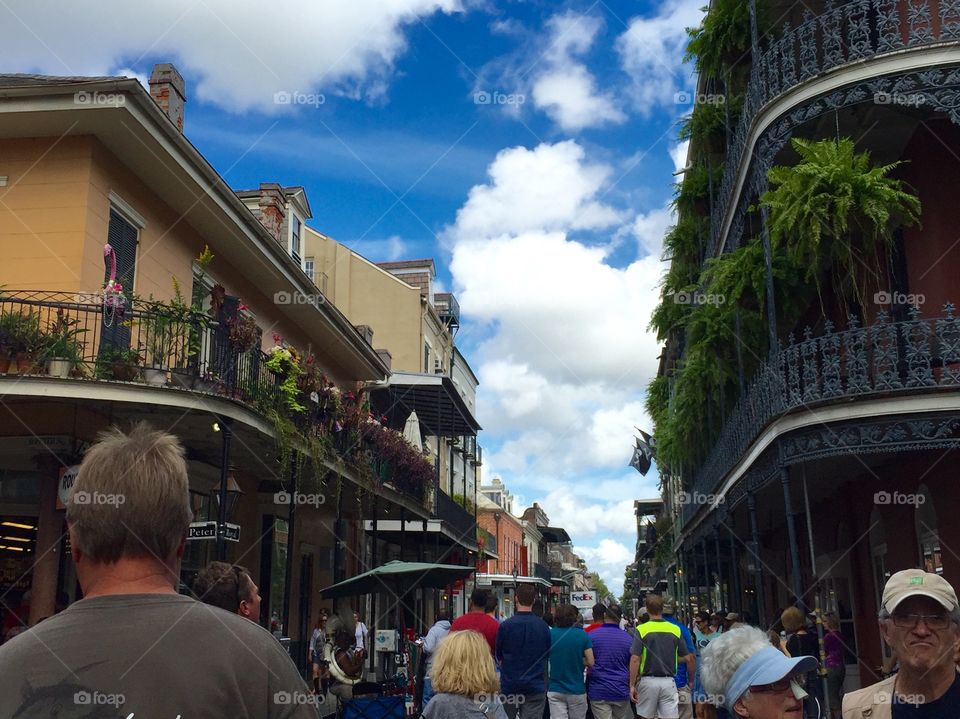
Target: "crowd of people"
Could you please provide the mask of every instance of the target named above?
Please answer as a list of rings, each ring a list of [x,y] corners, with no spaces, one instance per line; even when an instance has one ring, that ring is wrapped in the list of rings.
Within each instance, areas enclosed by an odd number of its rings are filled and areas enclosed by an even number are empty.
[[[834,719],[952,719],[960,718],[960,608],[954,588],[940,575],[909,568],[889,576],[880,599],[879,630],[895,659],[889,677],[843,696],[845,647],[836,616],[825,616],[824,665],[819,664],[819,638],[803,610],[789,606],[780,615],[781,634],[751,626],[747,615],[699,612],[686,627],[670,600],[650,594],[636,623],[615,605],[597,604],[586,627],[577,609],[566,604],[545,615],[532,586],[522,583],[515,592],[515,614],[501,622],[496,616],[496,599],[480,588],[472,593],[470,611],[453,621],[441,614],[424,639],[427,670],[422,703],[424,719],[629,719],[633,715],[646,719],[794,719],[824,717],[827,704]],[[238,565],[213,562],[198,575],[193,589],[203,601],[178,593],[178,569],[192,515],[184,450],[173,436],[139,424],[128,434],[113,429],[86,453],[73,489],[93,494],[124,494],[124,503],[66,503],[70,548],[84,598],[29,628],[14,632],[0,648],[0,717],[221,716],[318,719],[316,696],[346,674],[363,670],[369,631],[358,613],[350,621],[321,611],[308,648],[313,680],[312,692],[279,641],[259,624],[260,592],[249,571]]]

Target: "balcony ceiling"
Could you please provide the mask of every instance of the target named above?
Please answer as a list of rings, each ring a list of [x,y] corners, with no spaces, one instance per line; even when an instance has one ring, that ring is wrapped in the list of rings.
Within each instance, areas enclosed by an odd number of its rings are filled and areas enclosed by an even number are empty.
[[[380,413],[387,416],[389,427],[402,427],[412,411],[416,411],[425,436],[453,437],[477,435],[481,427],[461,397],[451,379],[444,375],[394,372],[383,387],[375,389],[373,395],[375,406]]]

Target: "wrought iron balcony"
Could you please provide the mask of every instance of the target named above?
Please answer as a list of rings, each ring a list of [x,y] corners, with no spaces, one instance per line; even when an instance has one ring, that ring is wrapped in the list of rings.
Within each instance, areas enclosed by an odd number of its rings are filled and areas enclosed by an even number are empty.
[[[454,295],[450,293],[437,293],[434,297],[434,306],[441,319],[452,327],[458,327],[460,322],[460,309],[459,304]]]
[[[437,495],[436,514],[438,518],[448,523],[453,530],[461,538],[473,539],[476,534],[476,521],[475,516],[444,492],[440,491]]]
[[[538,563],[533,563],[532,568],[533,572],[532,576],[536,578],[543,579],[550,581],[552,577],[550,569],[548,566]]]
[[[230,325],[183,305],[113,297],[106,303],[102,294],[75,294],[34,291],[4,291],[0,293],[0,377],[13,375],[27,379],[16,388],[27,388],[30,375],[74,381],[102,382],[149,385],[163,391],[204,393],[208,398],[241,403],[248,409],[268,417],[275,413],[290,420],[305,436],[325,436],[336,453],[358,474],[391,483],[397,490],[424,505],[424,488],[433,483],[435,471],[399,434],[380,432],[380,425],[351,426],[344,401],[334,402],[329,398],[335,390],[310,384],[317,379],[305,374],[297,376],[296,398],[281,388],[286,377],[272,372],[260,347],[259,330],[246,335],[248,349],[242,349],[236,336],[231,340]],[[236,297],[224,302],[236,306]],[[300,404],[299,408],[291,407],[291,399]]]
[[[872,326],[860,326],[855,318],[848,319],[848,329],[836,333],[828,320],[823,335],[814,337],[808,327],[802,340],[796,341],[791,337],[788,345],[779,351],[763,366],[726,420],[718,438],[708,456],[694,476],[693,490],[705,494],[716,493],[727,476],[766,427],[780,417],[833,403],[936,391],[960,389],[960,317],[955,316],[954,305],[947,303],[940,318],[923,319],[918,309],[911,308],[907,320],[892,322],[887,312],[880,312]],[[697,513],[698,507],[688,503],[683,510],[684,523]]]
[[[722,239],[721,231],[727,212],[739,212],[740,204],[733,195],[739,173],[747,170],[742,164],[751,160],[744,154],[755,119],[762,108],[801,84],[842,66],[856,64],[872,58],[921,47],[960,41],[960,0],[854,0],[837,5],[831,0],[825,12],[815,16],[808,9],[802,22],[795,28],[785,25],[782,34],[759,53],[752,66],[739,123],[733,133],[727,155],[724,174],[713,209],[707,257],[715,255]],[[960,121],[960,113],[954,104],[955,121]]]

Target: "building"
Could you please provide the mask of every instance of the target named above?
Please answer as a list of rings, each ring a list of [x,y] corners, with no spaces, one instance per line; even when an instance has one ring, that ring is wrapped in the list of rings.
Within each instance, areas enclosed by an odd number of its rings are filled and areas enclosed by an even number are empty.
[[[703,53],[695,117],[731,117],[728,131],[693,122],[687,176],[678,191],[679,229],[667,238],[672,261],[663,303],[654,318],[665,342],[660,374],[651,389],[665,507],[675,524],[677,563],[672,570],[690,608],[738,609],[765,626],[775,621],[781,608],[796,602],[837,612],[847,648],[847,688],[872,683],[885,651],[876,620],[882,588],[891,572],[920,565],[960,587],[960,530],[948,520],[960,501],[950,459],[960,443],[960,400],[955,308],[960,254],[956,244],[953,197],[960,186],[960,160],[946,149],[960,146],[960,116],[954,99],[960,86],[960,26],[955,6],[930,0],[865,3],[808,3],[804,9],[759,0],[750,3],[750,42],[739,65],[711,64]],[[819,207],[826,209],[821,249],[799,260],[782,248],[810,246],[801,220],[784,225],[775,200],[797,163],[853,168],[841,138],[850,138],[855,152],[871,152],[867,167],[901,163],[886,172],[919,200],[919,222],[909,222],[909,202],[882,193],[892,219],[879,228],[877,245],[865,245],[871,221],[838,235],[829,227],[838,214],[829,182],[820,188]],[[715,268],[730,263],[762,280],[726,307],[685,299],[717,291],[719,275],[702,273],[708,259]],[[718,344],[708,346],[696,323],[715,317],[727,330]],[[696,437],[677,431],[689,406],[697,413]],[[718,372],[701,384],[691,380],[707,360]],[[819,156],[802,155],[796,139],[822,144]],[[716,110],[709,97],[737,97],[737,102]],[[704,243],[683,243],[699,229]]]
[[[475,417],[477,378],[453,340],[460,325],[460,309],[453,294],[435,292],[436,268],[432,259],[374,263],[320,232],[303,226],[303,266],[311,270],[325,301],[336,307],[355,325],[362,328],[366,337],[390,363],[391,373],[385,382],[371,389],[371,405],[375,416],[388,427],[403,431],[415,412],[419,428],[410,431],[417,433],[434,464],[433,483],[428,501],[430,512],[426,522],[413,517],[365,522],[372,544],[368,553],[379,561],[394,558],[472,565],[477,561],[476,495],[482,464],[482,450],[476,442],[480,426]],[[412,606],[411,626],[429,627],[436,607],[443,602],[454,612],[465,611],[470,588],[461,582],[444,592],[418,591]],[[299,187],[283,190],[292,202],[299,197]],[[302,202],[304,220],[309,206]]]
[[[4,249],[0,304],[0,453],[4,459],[0,483],[0,591],[10,606],[29,588],[31,623],[53,612],[58,595],[76,600],[79,591],[64,529],[64,507],[76,463],[101,430],[144,419],[177,435],[186,448],[196,520],[182,565],[183,592],[198,570],[217,555],[249,567],[263,594],[262,625],[280,629],[294,640],[293,657],[299,658],[320,604],[316,590],[370,566],[362,551],[363,524],[377,495],[380,518],[429,518],[428,486],[403,481],[381,459],[374,430],[359,421],[367,385],[385,383],[390,368],[356,328],[332,303],[292,303],[283,299],[316,293],[283,228],[294,217],[287,204],[308,216],[306,198],[269,185],[258,190],[257,217],[183,134],[184,82],[174,67],[156,65],[147,92],[135,78],[0,75],[0,240]],[[225,525],[220,520],[221,487],[225,492]],[[347,614],[352,606],[343,601],[336,608]]]

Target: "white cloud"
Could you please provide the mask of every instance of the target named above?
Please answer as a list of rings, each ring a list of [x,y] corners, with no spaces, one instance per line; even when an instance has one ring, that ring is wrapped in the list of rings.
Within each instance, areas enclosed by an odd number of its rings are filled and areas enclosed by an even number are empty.
[[[486,240],[495,237],[531,231],[543,232],[606,228],[621,220],[621,213],[597,200],[596,196],[611,174],[611,167],[586,163],[584,149],[573,140],[553,144],[542,144],[531,150],[521,147],[510,148],[499,152],[488,171],[490,183],[472,187],[466,203],[457,213],[455,225],[447,230],[446,236],[456,241]]]
[[[451,248],[454,289],[471,326],[485,328],[485,334],[474,340],[470,359],[479,376],[478,414],[487,434],[495,439],[485,454],[485,465],[528,490],[544,491],[598,469],[622,477],[630,457],[634,426],[650,427],[643,408],[643,392],[657,365],[658,343],[646,330],[662,270],[659,247],[671,213],[662,207],[627,220],[627,214],[599,200],[609,182],[610,168],[590,162],[579,144],[569,141],[528,149],[520,147],[502,150],[489,168],[489,182],[475,187],[444,235]],[[622,268],[609,263],[610,244],[588,244],[570,237],[573,230],[634,234],[638,239],[638,258]]]
[[[686,28],[698,26],[702,17],[703,0],[667,0],[661,6],[658,13],[652,17],[636,17],[631,19],[627,30],[618,38],[617,43],[622,68],[629,74],[632,80],[632,94],[637,109],[644,114],[648,114],[657,106],[668,106],[674,103],[674,95],[679,92],[693,92],[693,80],[690,68],[684,68],[682,60],[688,39]]]
[[[274,113],[286,106],[275,106],[272,96],[279,91],[350,93],[375,98],[386,91],[385,79],[406,47],[404,28],[438,12],[451,13],[461,10],[460,0],[363,0],[308,3],[280,0],[267,6],[253,0],[210,0],[200,4],[186,0],[170,0],[163,5],[163,12],[145,16],[141,5],[115,0],[80,0],[59,5],[54,14],[42,3],[17,3],[16,14],[7,6],[0,7],[0,37],[6,68],[62,75],[91,75],[115,72],[119,68],[138,65],[144,57],[168,59],[200,81],[188,89],[188,99],[196,98],[238,111],[253,109]]]
[[[635,556],[634,551],[626,544],[610,539],[602,539],[597,546],[586,546],[576,545],[575,550],[586,562],[589,569],[599,573],[607,587],[617,600],[622,595],[624,582],[624,572],[626,565],[634,560]]]
[[[678,172],[686,167],[687,157],[688,154],[690,141],[689,140],[685,140],[670,148],[670,156],[674,164],[674,171]],[[677,176],[678,181],[683,178]]]
[[[576,131],[605,124],[622,122],[627,118],[616,106],[612,95],[598,92],[595,79],[584,64],[576,58],[589,50],[603,25],[599,18],[568,12],[550,19],[547,24],[549,35],[547,50],[543,54],[544,71],[538,74],[532,86],[532,94],[535,105],[546,112],[563,130]]]

